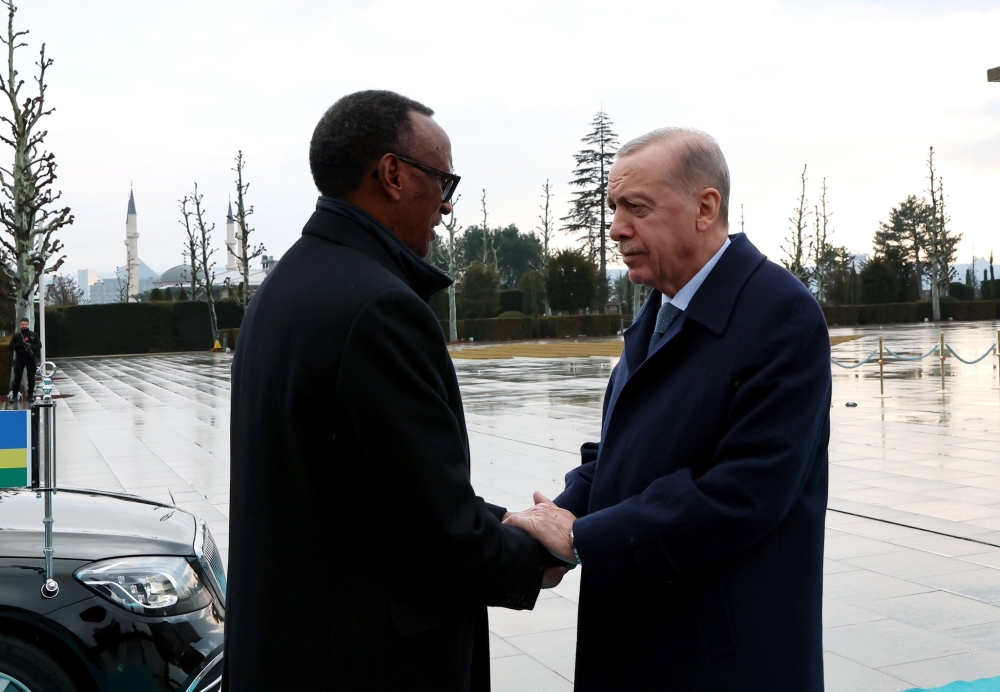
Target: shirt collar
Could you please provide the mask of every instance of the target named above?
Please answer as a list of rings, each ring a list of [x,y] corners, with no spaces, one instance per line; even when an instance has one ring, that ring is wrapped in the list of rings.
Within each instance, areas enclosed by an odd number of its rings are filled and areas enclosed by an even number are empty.
[[[677,292],[673,298],[670,298],[663,293],[661,305],[672,304],[683,311],[687,309],[691,300],[703,283],[731,243],[731,240],[727,237],[726,241],[707,263]]]

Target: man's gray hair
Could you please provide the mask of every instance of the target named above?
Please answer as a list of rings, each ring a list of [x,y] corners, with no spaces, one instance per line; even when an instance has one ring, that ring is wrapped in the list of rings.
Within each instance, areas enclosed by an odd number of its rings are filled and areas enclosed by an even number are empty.
[[[617,151],[617,158],[637,152],[651,144],[664,141],[676,140],[675,149],[676,153],[673,170],[667,172],[669,184],[676,189],[693,194],[705,188],[714,188],[720,193],[721,199],[719,218],[728,226],[728,214],[730,190],[730,174],[726,160],[718,143],[711,135],[693,128],[673,127],[657,129],[630,140]]]

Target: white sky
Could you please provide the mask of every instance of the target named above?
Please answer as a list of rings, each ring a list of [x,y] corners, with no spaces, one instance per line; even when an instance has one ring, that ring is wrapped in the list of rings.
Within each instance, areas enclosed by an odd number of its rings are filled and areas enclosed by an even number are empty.
[[[48,148],[56,154],[64,197],[77,222],[63,232],[69,269],[108,271],[125,262],[124,223],[130,180],[135,186],[142,259],[160,272],[182,261],[177,202],[197,180],[216,227],[219,263],[224,265],[225,207],[233,186],[232,160],[239,148],[245,152],[256,239],[280,256],[295,241],[316,200],[306,160],[311,131],[324,109],[345,93],[366,88],[391,88],[430,105],[452,138],[462,200],[456,211],[461,225],[477,223],[479,190],[487,189],[491,225],[515,223],[524,231],[536,227],[540,189],[547,177],[555,186],[557,214],[566,214],[573,154],[599,106],[608,111],[622,142],[658,126],[689,125],[711,132],[720,141],[733,173],[732,223],[738,231],[740,204],[745,205],[747,234],[767,254],[777,260],[798,192],[798,175],[808,162],[809,200],[816,201],[822,176],[827,179],[835,242],[866,253],[879,221],[907,195],[925,190],[927,146],[934,145],[955,231],[964,234],[958,262],[1000,250],[1000,84],[987,84],[984,72],[1000,63],[1000,0],[882,0],[878,2],[742,0],[727,2],[546,0],[458,1],[177,0],[171,2],[23,0],[17,24],[32,31],[20,54],[22,76],[29,76],[41,41],[54,59],[48,96],[58,112],[48,121]]]

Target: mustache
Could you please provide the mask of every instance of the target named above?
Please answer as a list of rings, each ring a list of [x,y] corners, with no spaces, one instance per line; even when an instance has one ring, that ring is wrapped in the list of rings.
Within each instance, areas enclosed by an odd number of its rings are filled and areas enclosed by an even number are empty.
[[[631,254],[636,254],[642,252],[642,248],[640,244],[635,244],[625,241],[619,243],[618,248],[619,252],[624,255]]]

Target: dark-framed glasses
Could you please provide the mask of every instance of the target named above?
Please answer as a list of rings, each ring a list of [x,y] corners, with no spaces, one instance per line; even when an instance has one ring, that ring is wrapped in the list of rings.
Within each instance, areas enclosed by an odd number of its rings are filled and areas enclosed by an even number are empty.
[[[454,192],[461,178],[461,177],[453,173],[439,169],[413,159],[396,154],[394,154],[399,160],[420,170],[436,178],[440,183],[442,190],[442,202],[446,203],[450,202]]]

